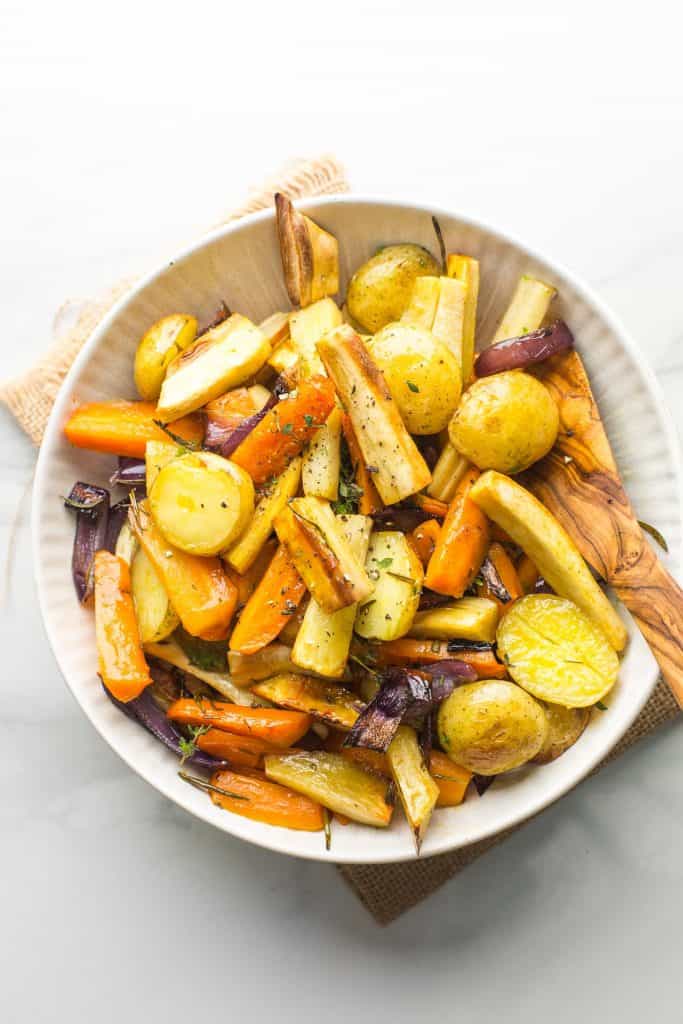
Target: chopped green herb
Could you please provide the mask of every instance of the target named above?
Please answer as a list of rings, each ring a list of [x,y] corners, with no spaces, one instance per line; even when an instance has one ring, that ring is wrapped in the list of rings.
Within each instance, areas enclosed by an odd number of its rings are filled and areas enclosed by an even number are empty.
[[[406,382],[407,386],[411,392],[415,393],[419,393],[420,390],[418,386],[413,382],[409,380]]]
[[[376,564],[377,564],[378,568],[383,569],[388,569],[393,563],[393,557],[385,557],[385,558],[378,560]]]
[[[292,423],[287,423],[281,427],[281,433],[287,435],[292,433],[294,428]]]
[[[607,711],[609,706],[605,705],[602,701],[597,701],[594,706],[601,711]]]
[[[187,727],[191,739],[180,738],[179,743],[181,754],[181,766],[197,752],[197,739],[202,735],[209,731],[210,726],[206,725],[200,726],[193,726],[191,725]]]
[[[196,442],[186,440],[173,432],[167,425],[156,419],[152,421],[157,427],[165,433],[182,449],[185,454],[188,451],[195,451],[201,449],[201,445]]]
[[[246,796],[241,795],[206,782],[202,779],[187,774],[183,772],[178,772],[178,776],[184,781],[201,790],[208,793],[214,792],[238,800],[249,800]]]
[[[182,627],[178,627],[174,632],[173,636],[187,657],[191,664],[205,671],[227,672],[227,641],[206,641],[187,633]]]

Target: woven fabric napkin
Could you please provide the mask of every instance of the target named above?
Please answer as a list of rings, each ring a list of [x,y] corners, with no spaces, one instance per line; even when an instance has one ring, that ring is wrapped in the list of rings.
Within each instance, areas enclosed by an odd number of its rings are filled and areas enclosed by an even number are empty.
[[[78,304],[67,303],[55,317],[55,337],[51,346],[37,364],[22,376],[0,388],[0,398],[35,444],[40,444],[50,411],[60,386],[77,353],[102,318],[134,282],[128,278],[97,299]],[[454,852],[401,864],[340,866],[339,871],[378,923],[387,924],[418,903],[488,850],[502,841],[517,829],[513,828]],[[293,160],[259,188],[252,191],[244,204],[220,222],[227,223],[272,204],[274,191],[282,191],[293,199],[346,192],[350,189],[343,169],[333,157],[327,156],[311,160]],[[678,706],[661,679],[653,694],[635,723],[596,771],[640,739],[678,715]]]

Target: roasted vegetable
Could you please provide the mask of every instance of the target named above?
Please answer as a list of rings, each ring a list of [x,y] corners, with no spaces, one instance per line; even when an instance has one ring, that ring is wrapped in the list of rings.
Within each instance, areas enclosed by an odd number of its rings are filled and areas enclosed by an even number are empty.
[[[141,458],[145,456],[145,449],[148,441],[167,441],[168,437],[154,421],[159,417],[153,402],[114,401],[89,403],[79,406],[71,415],[63,428],[67,440],[74,446],[111,454]],[[203,428],[200,418],[192,416],[186,416],[169,424],[175,435],[192,444],[199,444],[203,435]]]
[[[251,521],[240,538],[224,557],[230,566],[238,573],[244,574],[255,561],[273,529],[274,520],[298,490],[301,472],[301,458],[294,458],[289,464],[282,474],[270,485],[257,504]]]
[[[198,732],[195,741],[197,748],[218,759],[226,761],[232,765],[240,768],[256,768],[260,767],[266,754],[279,752],[279,748],[263,740],[254,737],[237,735],[218,729],[210,728],[205,732]]]
[[[436,807],[451,807],[461,805],[472,777],[472,773],[467,769],[456,764],[442,752],[432,750],[429,756],[429,773],[436,783],[439,791]]]
[[[343,323],[341,311],[332,299],[325,298],[292,314],[290,318],[290,343],[296,355],[302,378],[324,374],[324,368],[317,351],[317,342],[328,332]]]
[[[164,466],[157,475],[149,495],[149,507],[156,524],[166,539],[182,551],[198,555],[215,555],[227,549],[243,532],[254,511],[254,488],[249,474],[233,462],[214,453],[202,451],[189,453],[174,459]]]
[[[350,314],[359,325],[373,334],[389,323],[399,320],[409,302],[415,280],[422,275],[438,275],[439,269],[437,262],[427,250],[420,246],[412,244],[398,244],[382,248],[356,271],[349,284],[347,295],[347,305]]]
[[[543,384],[530,375],[520,371],[508,371],[478,380],[468,388],[449,425],[449,438],[456,450],[481,469],[493,469],[510,474],[521,472],[549,452],[557,437],[559,426],[559,412],[556,404]]]
[[[448,605],[420,612],[415,615],[410,631],[411,637],[444,640],[460,639],[474,641],[494,642],[499,615],[498,606],[494,601],[479,597],[464,597]]]
[[[407,323],[389,324],[376,334],[370,345],[370,353],[382,372],[405,424],[411,434],[424,435],[438,433],[446,428],[458,404],[461,391],[460,365],[449,348],[429,331]]]
[[[432,695],[429,676],[416,671],[399,668],[385,670],[380,679],[379,690],[361,713],[353,725],[345,742],[347,746],[365,748],[385,753],[409,709],[416,708],[423,716],[432,710]]]
[[[228,651],[228,664],[230,677],[237,687],[249,686],[253,683],[283,672],[297,672],[297,666],[291,661],[291,648],[282,643],[272,643],[253,654],[246,655],[233,651]]]
[[[152,681],[142,650],[139,632],[130,590],[130,574],[127,564],[111,553],[101,550],[96,552],[94,559],[95,625],[98,658],[98,672],[106,688],[120,701],[127,702],[138,696]]]
[[[270,345],[258,328],[246,318],[238,314],[233,315],[203,335],[169,364],[163,383],[157,409],[157,416],[164,424],[192,412],[223,393],[244,383],[258,371],[270,355]]]
[[[328,416],[325,422],[316,430],[303,454],[302,477],[302,486],[305,495],[323,498],[329,501],[337,501],[340,471],[340,454],[342,423],[342,410],[335,407]]]
[[[350,473],[346,472],[347,464],[344,458],[340,467],[340,477],[339,488],[340,504],[345,512],[353,511],[346,506],[355,506],[356,498],[358,502],[358,512],[366,516],[372,515],[383,509],[383,504],[373,481],[373,475],[366,465],[349,415],[344,413],[342,417],[342,430],[350,462]]]
[[[444,445],[432,472],[432,480],[427,489],[428,495],[445,502],[452,502],[458,485],[469,465],[467,461],[453,446],[448,439]]]
[[[578,740],[587,726],[591,716],[591,711],[590,707],[574,708],[567,708],[560,705],[544,703],[543,707],[548,721],[548,732],[543,746],[533,760],[535,764],[546,764],[558,758]]]
[[[493,344],[534,331],[540,327],[556,292],[553,286],[527,275],[523,275],[519,280],[516,290],[492,340]]]
[[[179,619],[169,600],[159,576],[144,549],[138,548],[130,566],[131,588],[140,637],[142,644],[164,640],[175,630],[179,623]]]
[[[197,333],[197,321],[195,317],[183,314],[172,314],[161,319],[151,326],[140,341],[135,355],[134,374],[136,387],[141,397],[145,400],[155,402],[159,396],[168,365],[195,340]]]
[[[503,609],[507,608],[512,602],[522,596],[524,592],[514,565],[501,543],[494,541],[491,545],[479,572],[483,582],[476,588],[479,596],[494,601]]]
[[[144,460],[136,457],[119,456],[117,469],[110,478],[110,482],[112,486],[119,485],[123,487],[128,491],[132,488],[144,486],[146,482],[146,469]]]
[[[426,568],[433,553],[441,531],[441,524],[435,519],[430,519],[416,527],[410,534],[410,541],[422,563],[423,567]]]
[[[291,652],[292,661],[301,668],[331,678],[339,678],[344,674],[350,647],[357,608],[355,603],[335,612],[328,613],[312,598],[305,613]],[[361,566],[365,563],[371,528],[371,520],[365,516],[345,515],[340,517],[343,536],[350,548],[352,554]]]
[[[273,349],[289,339],[290,333],[290,313],[286,312],[275,312],[259,324],[259,329]]]
[[[457,364],[459,383],[462,384],[462,348],[466,290],[465,285],[458,280],[447,277],[420,277],[415,282],[411,299],[401,318],[405,324],[413,324],[431,333],[435,339],[446,346]]]
[[[323,809],[319,804],[292,790],[269,781],[263,773],[252,770],[244,769],[239,773],[224,769],[215,773],[211,778],[210,787],[200,786],[207,789],[214,804],[241,816],[270,825],[305,831],[321,831],[324,826]]]
[[[477,308],[480,276],[479,263],[476,259],[459,254],[449,254],[447,258],[447,275],[461,282],[465,288],[465,297],[463,317],[462,342],[462,377],[465,385],[469,382],[472,372],[474,357]]]
[[[438,668],[437,663],[454,659],[464,662],[475,670],[478,678],[504,678],[507,674],[505,666],[497,660],[491,643],[460,640],[447,641],[421,640],[406,637],[392,642],[379,645],[372,650],[372,657],[378,666],[392,665],[425,666],[433,663]]]
[[[162,469],[172,461],[186,453],[187,449],[168,441],[149,441],[146,446],[145,453],[146,487],[147,495],[151,493],[157,477]]]
[[[311,724],[311,716],[295,711],[257,707],[248,708],[219,701],[180,699],[169,708],[167,714],[170,719],[187,725],[215,727],[237,735],[250,736],[265,740],[281,748],[289,747],[296,743],[308,730]]]
[[[554,595],[535,594],[524,597],[513,606],[502,620],[498,630],[498,650],[513,679],[536,697],[568,707],[584,707],[594,704],[608,693],[616,681],[619,667],[618,658],[604,634],[573,602]]]
[[[72,555],[72,576],[77,596],[81,603],[88,603],[92,597],[94,585],[94,561],[95,553],[106,546],[107,532],[110,508],[110,495],[106,489],[80,481],[75,483],[64,502],[66,507],[75,511],[77,519]]]
[[[461,597],[473,582],[486,554],[489,544],[489,529],[486,517],[470,497],[472,488],[479,476],[479,470],[470,466],[463,475],[457,487],[444,522],[433,554],[429,562],[425,576],[425,586],[431,590],[457,598]]]
[[[332,683],[295,673],[283,673],[252,685],[252,692],[265,699],[279,706],[294,710],[302,711],[338,729],[348,730],[352,727],[364,706],[351,691]]]
[[[280,545],[254,592],[240,614],[240,618],[230,638],[230,649],[246,655],[253,654],[267,645],[278,636],[304,596],[305,586],[293,564],[286,548]]]
[[[420,561],[404,534],[397,531],[377,531],[372,534],[366,559],[366,571],[374,583],[374,591],[368,599],[360,602],[356,617],[355,630],[361,637],[384,641],[393,640],[404,635],[410,630],[418,607],[423,578],[423,570]]]
[[[321,751],[303,751],[295,753],[265,756],[265,770],[268,777],[317,801],[336,813],[370,826],[385,827],[390,823],[393,811],[392,786],[388,780],[367,771],[338,754]]]
[[[501,341],[491,346],[479,355],[476,361],[475,371],[478,378],[506,371],[522,369],[546,359],[573,346],[574,342],[573,335],[564,321],[556,320],[552,325],[538,329],[522,336]]]
[[[346,324],[329,334],[318,343],[318,350],[328,372],[334,381],[338,394],[351,420],[366,466],[374,466],[373,481],[383,501],[388,504],[399,501],[420,490],[428,484],[431,478],[428,468],[406,428],[382,374],[358,335]]]
[[[440,744],[449,757],[457,764],[481,775],[493,775],[513,769],[534,758],[540,751],[545,741],[548,729],[547,719],[542,706],[520,687],[506,680],[486,680],[460,686],[442,703],[438,715],[438,731]]]
[[[393,779],[396,785],[406,817],[414,835],[417,853],[419,853],[434,808],[439,797],[439,788],[429,773],[414,729],[402,725],[398,730],[387,751],[387,756]]]
[[[341,519],[335,516],[329,504],[320,498],[305,497],[292,500],[274,522],[279,539],[287,548],[294,564],[313,597],[325,612],[333,612],[366,598],[374,589],[361,563],[355,558],[345,537]]]
[[[119,531],[114,551],[115,554],[125,562],[130,567],[139,548],[139,544],[137,538],[130,525],[128,518],[128,509],[126,512],[126,518]]]
[[[489,517],[501,526],[535,563],[540,573],[558,594],[576,603],[604,632],[611,645],[619,652],[626,646],[627,632],[617,613],[595,580],[572,540],[551,513],[529,492],[516,482],[501,474],[491,471],[482,475],[470,491],[471,499],[483,509]]]
[[[234,704],[250,707],[262,704],[261,700],[252,695],[250,691],[243,688],[246,683],[234,681],[231,676],[225,669],[222,671],[213,665],[213,660],[198,656],[197,652],[186,653],[174,639],[169,639],[162,642],[151,642],[145,645],[145,653],[149,656],[159,659],[202,681]],[[206,667],[210,663],[212,667]]]
[[[262,484],[283,472],[294,457],[299,454],[334,408],[335,396],[333,384],[326,377],[316,376],[298,382],[297,387],[281,398],[249,433],[242,443],[232,452],[231,460],[249,473],[255,484]]]
[[[191,634],[209,640],[223,639],[227,634],[237,601],[237,590],[224,573],[219,560],[215,558],[202,558],[184,552],[170,545],[155,525],[144,502],[131,509],[129,522],[140,544],[153,564],[172,605],[184,627]]]
[[[296,209],[288,198],[281,193],[275,193],[276,222],[282,262],[288,295],[293,305],[304,307],[326,296],[334,295],[339,289],[338,243],[335,237],[322,229],[316,223]]]
[[[285,381],[279,378],[272,393],[260,385],[236,388],[207,404],[203,410],[206,417],[206,428],[204,446],[227,459],[265,415],[270,408],[277,403],[280,394],[286,390]]]

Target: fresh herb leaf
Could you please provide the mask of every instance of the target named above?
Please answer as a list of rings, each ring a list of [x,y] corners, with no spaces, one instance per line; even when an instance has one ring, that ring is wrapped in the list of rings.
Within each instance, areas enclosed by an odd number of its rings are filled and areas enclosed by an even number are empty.
[[[383,569],[388,569],[393,563],[393,557],[386,557],[377,561],[378,568]]]
[[[607,711],[609,706],[605,705],[602,701],[597,701],[594,706],[601,711]]]
[[[152,421],[157,427],[165,433],[181,448],[186,452],[200,450],[201,446],[199,443],[186,440],[175,433],[165,424],[156,419]]]
[[[182,765],[197,752],[197,739],[202,735],[209,731],[210,726],[206,725],[200,726],[195,726],[189,725],[187,728],[191,738],[180,737],[179,744],[181,755],[180,765]]]
[[[201,790],[208,793],[214,792],[238,800],[248,800],[247,797],[233,792],[206,782],[205,780],[190,775],[184,772],[178,772],[178,776],[184,781]]]
[[[642,530],[650,535],[659,545],[667,554],[669,550],[667,542],[661,533],[655,527],[648,523],[640,520],[637,520]]]
[[[292,423],[285,423],[281,428],[281,433],[287,435],[292,433],[294,428]]]
[[[415,383],[409,380],[407,382],[406,380],[407,386],[411,392],[415,393],[419,393],[420,389]]]
[[[354,482],[354,475],[355,471],[346,442],[342,438],[341,451],[341,459],[339,485],[339,499],[331,504],[336,515],[356,514],[358,510],[358,502],[364,491]]]
[[[205,671],[227,672],[227,641],[206,641],[187,633],[181,626],[174,631],[173,637],[186,655],[191,664]]]

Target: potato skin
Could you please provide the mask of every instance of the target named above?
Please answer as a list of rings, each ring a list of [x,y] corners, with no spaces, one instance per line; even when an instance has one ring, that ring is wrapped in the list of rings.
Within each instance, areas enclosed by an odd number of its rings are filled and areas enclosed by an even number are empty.
[[[548,731],[548,720],[542,706],[518,686],[508,680],[483,680],[458,687],[441,705],[438,716],[438,733],[440,742],[447,755],[456,763],[473,772],[484,775],[496,775],[520,766],[537,756],[545,741]]]
[[[464,395],[449,425],[449,437],[456,450],[481,469],[492,469],[511,475],[523,471],[550,451],[556,439],[559,427],[559,414],[556,403],[542,383],[527,373],[516,370],[503,372],[475,381]]]
[[[577,741],[585,729],[591,717],[591,708],[568,708],[558,705],[543,702],[543,706],[548,722],[549,727],[546,739],[540,751],[533,759],[534,764],[547,764],[558,758]]]
[[[195,340],[198,326],[196,317],[183,314],[173,314],[159,320],[149,328],[139,343],[136,353],[134,367],[134,376],[137,389],[142,398],[149,401],[156,401],[159,397],[163,381],[169,364]]]
[[[380,330],[370,344],[371,354],[382,371],[408,430],[411,434],[422,435],[438,433],[446,428],[460,400],[461,388],[461,374],[457,360],[451,351],[428,331],[412,324],[391,323]]]
[[[435,258],[423,247],[410,243],[385,246],[357,270],[350,281],[347,294],[347,307],[350,315],[361,327],[374,334],[387,324],[399,319],[410,300],[413,284],[417,277],[427,275],[437,275],[441,272]]]

